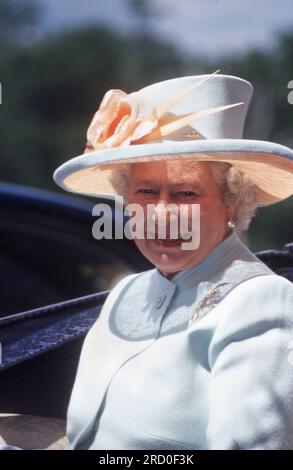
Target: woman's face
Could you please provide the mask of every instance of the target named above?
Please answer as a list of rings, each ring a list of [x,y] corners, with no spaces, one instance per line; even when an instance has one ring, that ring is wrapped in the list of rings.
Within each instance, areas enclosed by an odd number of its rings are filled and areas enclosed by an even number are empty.
[[[219,244],[231,231],[227,224],[228,220],[234,216],[234,209],[223,201],[219,188],[215,180],[211,169],[207,162],[198,162],[183,160],[162,161],[132,164],[131,174],[127,200],[127,204],[133,203],[141,205],[143,209],[145,225],[147,220],[147,204],[154,204],[153,219],[156,228],[155,233],[156,239],[148,239],[146,233],[144,239],[134,238],[137,247],[148,260],[152,263],[166,276],[171,278],[173,274],[184,269],[193,267],[205,258],[211,250]],[[161,215],[160,209],[168,204],[187,205],[188,230],[193,226],[191,204],[200,204],[200,239],[198,249],[182,249],[181,242],[166,243],[158,239],[158,226]],[[166,233],[168,238],[168,219],[167,215]]]

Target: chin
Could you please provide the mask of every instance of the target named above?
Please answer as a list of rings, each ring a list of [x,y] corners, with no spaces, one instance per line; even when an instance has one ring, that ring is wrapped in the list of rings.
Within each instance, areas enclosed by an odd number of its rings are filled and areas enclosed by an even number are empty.
[[[187,259],[184,263],[184,260],[181,255],[180,260],[173,259],[169,254],[168,257],[170,259],[162,259],[162,257],[158,258],[158,257],[151,259],[151,261],[159,270],[169,274],[171,274],[182,270],[185,269],[185,265],[188,265],[188,261]]]

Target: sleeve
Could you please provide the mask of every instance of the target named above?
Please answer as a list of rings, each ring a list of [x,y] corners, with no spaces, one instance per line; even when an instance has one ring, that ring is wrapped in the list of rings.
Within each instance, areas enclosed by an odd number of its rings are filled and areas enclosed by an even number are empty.
[[[233,289],[223,300],[219,306],[219,320],[211,341],[209,350],[210,372],[210,381],[208,397],[209,414],[207,432],[208,450],[284,450],[293,449],[293,286],[288,280],[277,275],[266,275],[245,281]]]
[[[69,450],[74,449],[73,444],[76,440],[78,435],[84,427],[86,422],[88,423],[92,420],[93,416],[88,414],[91,409],[88,405],[87,401],[87,394],[83,392],[87,386],[88,375],[90,375],[91,361],[96,361],[95,356],[96,353],[95,346],[97,342],[97,332],[100,328],[103,317],[107,319],[116,301],[118,300],[121,293],[127,286],[131,280],[140,275],[140,272],[128,275],[118,282],[118,283],[109,293],[104,303],[97,319],[88,332],[83,343],[78,363],[77,371],[74,382],[67,411],[67,418],[66,433],[69,443]],[[93,358],[90,357],[94,354]]]

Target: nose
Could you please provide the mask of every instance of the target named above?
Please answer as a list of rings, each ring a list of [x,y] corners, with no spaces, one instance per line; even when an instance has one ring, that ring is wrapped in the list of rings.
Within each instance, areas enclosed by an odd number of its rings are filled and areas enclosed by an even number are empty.
[[[176,204],[172,204],[166,196],[166,198],[162,198],[158,201],[154,207],[152,215],[152,222],[158,231],[162,230],[168,234],[169,234],[175,230],[177,234],[178,226],[178,213]]]
[[[168,204],[170,204],[170,202],[168,194],[160,194],[160,196],[154,207],[153,213],[152,216],[152,220],[158,225],[164,225],[170,221],[170,212],[168,209]]]
[[[166,217],[167,203],[163,200],[161,200],[155,205],[152,217],[154,221],[158,223],[159,225],[164,223],[166,219]]]

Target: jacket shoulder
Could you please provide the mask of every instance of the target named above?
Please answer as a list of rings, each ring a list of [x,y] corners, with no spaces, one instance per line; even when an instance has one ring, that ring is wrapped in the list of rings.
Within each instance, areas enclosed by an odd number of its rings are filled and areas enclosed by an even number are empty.
[[[233,288],[218,306],[217,316],[218,320],[211,343],[211,358],[216,354],[217,350],[232,341],[239,341],[249,337],[262,335],[265,332],[275,329],[283,329],[293,334],[293,284],[285,278],[276,274],[259,276],[244,281]]]

